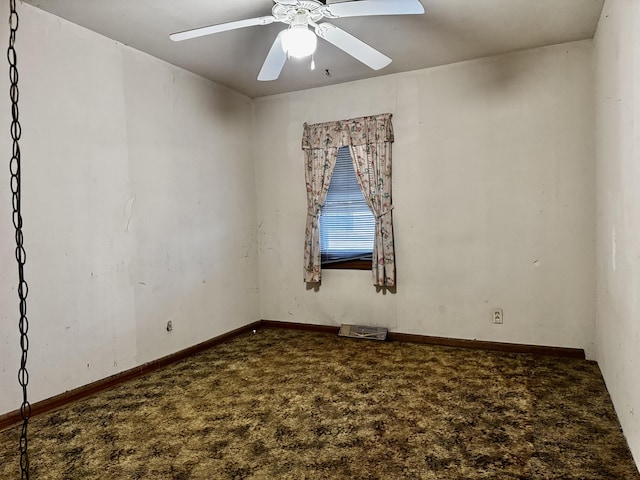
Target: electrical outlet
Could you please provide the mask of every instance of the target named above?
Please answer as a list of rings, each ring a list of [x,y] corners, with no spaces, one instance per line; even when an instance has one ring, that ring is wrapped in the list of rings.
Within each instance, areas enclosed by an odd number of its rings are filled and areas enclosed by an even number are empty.
[[[503,324],[503,310],[500,308],[494,308],[492,311],[492,323],[495,324]]]
[[[173,328],[172,323],[173,322],[169,320],[167,323],[166,328],[167,332],[171,332]]]

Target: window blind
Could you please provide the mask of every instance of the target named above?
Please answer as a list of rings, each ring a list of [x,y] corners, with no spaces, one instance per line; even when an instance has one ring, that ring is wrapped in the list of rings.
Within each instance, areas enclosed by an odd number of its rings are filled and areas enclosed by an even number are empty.
[[[375,219],[364,199],[354,171],[349,147],[341,147],[338,151],[336,163],[325,203],[320,216],[320,243],[322,263],[331,263],[348,260],[359,259],[371,259],[373,249],[375,229]]]

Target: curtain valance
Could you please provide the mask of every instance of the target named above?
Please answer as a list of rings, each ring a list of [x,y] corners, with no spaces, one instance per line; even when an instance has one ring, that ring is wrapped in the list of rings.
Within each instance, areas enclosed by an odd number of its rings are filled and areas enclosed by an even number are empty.
[[[388,113],[345,120],[314,124],[310,125],[304,124],[302,144],[302,149],[306,150],[330,148],[337,148],[345,146],[353,146],[373,144],[383,142],[393,142],[392,114]]]

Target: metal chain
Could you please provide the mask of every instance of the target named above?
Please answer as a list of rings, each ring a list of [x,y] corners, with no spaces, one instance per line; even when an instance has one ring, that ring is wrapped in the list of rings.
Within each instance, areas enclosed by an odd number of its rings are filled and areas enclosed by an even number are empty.
[[[20,410],[23,422],[20,439],[20,467],[22,480],[29,480],[28,438],[27,433],[28,423],[31,413],[31,406],[27,398],[27,388],[29,377],[27,369],[27,357],[29,344],[28,335],[27,302],[28,286],[24,278],[24,269],[26,254],[23,244],[21,205],[21,159],[19,143],[21,132],[18,103],[19,96],[18,81],[17,56],[14,47],[19,21],[15,0],[9,0],[10,8],[9,22],[10,34],[7,55],[9,65],[10,93],[12,119],[10,129],[12,141],[12,154],[9,167],[11,176],[12,205],[13,209],[12,218],[15,231],[16,249],[15,253],[18,266],[18,274],[19,280],[18,289],[20,318],[19,323],[21,358],[18,378],[22,391],[23,398]]]

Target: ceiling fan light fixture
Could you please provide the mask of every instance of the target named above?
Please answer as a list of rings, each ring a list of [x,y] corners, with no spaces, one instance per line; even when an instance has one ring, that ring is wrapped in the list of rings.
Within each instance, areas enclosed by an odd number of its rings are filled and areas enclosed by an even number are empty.
[[[292,24],[289,29],[284,32],[282,38],[282,45],[283,49],[289,56],[297,58],[303,58],[311,55],[315,52],[317,45],[317,37],[312,31],[308,29],[307,25]]]

